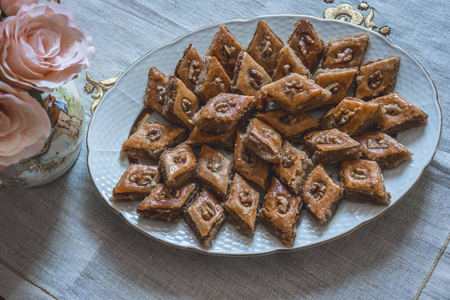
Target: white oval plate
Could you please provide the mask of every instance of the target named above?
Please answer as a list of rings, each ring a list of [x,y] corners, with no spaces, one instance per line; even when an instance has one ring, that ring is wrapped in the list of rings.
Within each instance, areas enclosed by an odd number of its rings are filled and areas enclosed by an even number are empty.
[[[90,123],[87,140],[88,150],[88,166],[91,177],[95,186],[108,206],[121,215],[127,223],[142,233],[159,241],[178,247],[211,254],[228,255],[255,255],[272,253],[278,251],[300,249],[319,244],[341,237],[377,217],[394,205],[412,188],[434,156],[440,137],[442,117],[437,97],[437,92],[431,79],[420,63],[407,52],[395,45],[379,34],[361,27],[340,21],[320,19],[314,17],[297,15],[273,15],[244,20],[233,20],[224,23],[244,46],[250,42],[259,19],[267,21],[276,33],[285,41],[293,31],[293,23],[300,18],[308,18],[324,41],[334,37],[365,31],[371,33],[371,39],[363,61],[374,60],[391,55],[400,55],[402,59],[395,90],[401,94],[409,101],[423,110],[429,115],[428,125],[418,128],[414,128],[398,134],[398,140],[414,153],[413,160],[394,169],[383,171],[387,190],[391,193],[392,197],[390,206],[381,206],[368,203],[359,203],[343,200],[336,214],[328,225],[322,226],[307,212],[303,210],[294,248],[288,248],[282,244],[259,223],[254,238],[249,238],[239,234],[232,224],[227,221],[221,228],[212,247],[208,249],[203,248],[183,220],[176,224],[169,224],[161,221],[138,218],[135,209],[139,202],[114,203],[109,201],[113,188],[130,163],[128,159],[119,157],[122,142],[128,138],[132,126],[143,107],[144,90],[147,83],[147,72],[152,65],[171,75],[187,44],[193,43],[200,53],[205,53],[220,24],[212,25],[187,34],[146,54],[127,69],[99,104]],[[151,117],[162,120],[155,112]]]

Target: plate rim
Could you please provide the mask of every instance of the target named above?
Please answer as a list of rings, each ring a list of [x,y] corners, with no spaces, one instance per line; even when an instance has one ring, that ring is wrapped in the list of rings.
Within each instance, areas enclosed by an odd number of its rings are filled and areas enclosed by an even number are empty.
[[[93,186],[106,206],[119,215],[126,224],[146,236],[154,240],[164,244],[178,249],[189,250],[199,253],[213,256],[230,257],[248,257],[263,256],[278,253],[284,253],[302,250],[328,243],[343,237],[352,233],[363,226],[377,219],[389,211],[408,195],[421,179],[425,171],[434,159],[441,140],[443,120],[442,111],[436,86],[432,78],[428,72],[418,59],[405,49],[397,45],[386,37],[377,32],[355,24],[344,22],[347,26],[352,26],[379,36],[386,40],[390,45],[403,51],[410,55],[420,66],[428,77],[432,84],[434,89],[440,118],[438,139],[433,153],[426,165],[421,171],[417,179],[411,186],[397,201],[375,216],[361,223],[355,227],[337,236],[331,238],[327,240],[304,246],[287,248],[281,248],[266,252],[256,253],[221,253],[209,252],[208,249],[196,248],[189,246],[183,246],[171,243],[151,235],[127,220],[122,212],[111,206],[98,189],[96,185],[90,169],[89,160],[90,153],[89,148],[89,139],[90,127],[95,114],[95,110],[92,114],[86,133],[86,141],[87,157],[86,162],[90,178]],[[234,22],[247,22],[255,19],[273,17],[285,17],[308,18],[328,22],[343,22],[335,19],[326,19],[310,15],[292,14],[267,14],[246,18],[232,19],[207,25],[190,31],[168,42],[158,46],[145,53],[121,72],[124,74],[147,56],[161,48],[175,43],[179,40],[191,34],[213,27]],[[114,89],[123,76],[120,76],[113,87],[109,91]],[[101,105],[103,101],[100,101],[96,109]]]

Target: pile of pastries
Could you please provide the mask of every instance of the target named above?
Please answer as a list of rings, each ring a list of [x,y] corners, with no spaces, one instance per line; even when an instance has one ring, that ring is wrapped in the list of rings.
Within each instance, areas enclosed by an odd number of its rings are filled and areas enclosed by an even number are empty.
[[[260,221],[287,246],[294,245],[302,207],[307,210],[322,224],[329,222],[343,199],[368,201],[382,205],[390,204],[390,195],[385,188],[381,168],[393,168],[410,159],[413,154],[393,137],[400,131],[426,124],[428,115],[394,91],[400,60],[400,56],[389,56],[360,65],[370,39],[369,33],[359,33],[322,41],[308,19],[301,19],[293,24],[295,28],[286,45],[263,20],[259,22],[251,42],[245,49],[225,26],[221,25],[203,59],[192,44],[186,48],[172,76],[168,76],[153,66],[149,71],[144,103],[173,125],[169,126],[152,121],[143,125],[123,143],[121,156],[148,161],[158,162],[158,166],[147,164],[131,164],[114,188],[112,201],[143,200],[135,209],[140,217],[176,222],[183,217],[204,247],[210,247],[223,222],[228,219],[243,235],[254,236],[256,221]],[[307,110],[329,109],[318,121],[308,115]],[[340,164],[339,182],[330,175],[329,164]],[[354,98],[345,96],[354,88]]]

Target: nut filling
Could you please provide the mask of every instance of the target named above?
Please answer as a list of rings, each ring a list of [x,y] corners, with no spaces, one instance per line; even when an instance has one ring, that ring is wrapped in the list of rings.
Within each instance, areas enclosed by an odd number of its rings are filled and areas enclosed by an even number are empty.
[[[381,84],[383,80],[383,75],[381,71],[380,70],[376,70],[375,72],[370,75],[368,81],[368,85],[371,89],[375,89],[379,87]]]
[[[277,196],[276,200],[277,206],[277,211],[281,214],[285,214],[288,212],[289,208],[289,203],[288,199],[284,196]]]
[[[368,170],[362,167],[357,167],[357,168],[351,171],[350,176],[356,179],[361,180],[366,179],[368,176]]]
[[[294,81],[288,82],[285,83],[282,88],[285,93],[288,94],[294,95],[300,93],[304,91],[303,86],[301,83],[295,80]]]
[[[215,210],[214,205],[208,202],[204,202],[202,205],[201,210],[201,214],[202,218],[206,221],[210,221],[213,217],[215,214]]]
[[[182,164],[186,163],[187,159],[187,157],[185,153],[179,153],[173,157],[173,162],[177,164]]]
[[[212,172],[217,173],[221,171],[222,169],[222,163],[221,159],[217,157],[214,157],[209,160],[208,160],[207,164],[207,168],[211,170]]]
[[[233,100],[228,100],[224,99],[222,100],[217,102],[214,107],[215,110],[220,113],[226,113],[228,110],[237,105],[237,102]]]
[[[158,128],[153,128],[149,130],[147,136],[146,134],[146,138],[151,142],[154,142],[160,139],[162,134],[161,130]]]
[[[194,83],[196,83],[198,76],[201,70],[200,69],[200,62],[196,60],[192,60],[189,65],[188,70],[188,78]]]
[[[261,87],[264,77],[264,75],[259,71],[254,69],[250,69],[249,72],[248,77],[249,75],[249,82],[250,86],[254,88],[255,90],[259,90]]]
[[[185,98],[184,97],[181,101],[181,105],[182,109],[186,115],[190,118],[192,118],[193,114],[192,106],[192,102],[189,100]]]
[[[294,159],[293,155],[291,155],[287,154],[289,155],[284,155],[282,158],[282,166],[287,169],[292,168],[294,164]]]
[[[318,182],[313,182],[309,190],[310,193],[314,199],[315,200],[317,201],[321,199],[325,194],[327,187],[326,188],[326,183],[322,181]]]
[[[367,141],[367,148],[370,149],[385,149],[389,147],[389,142],[385,139],[384,138],[380,139],[375,139],[369,138]]]
[[[239,195],[239,200],[243,207],[248,207],[252,206],[253,202],[253,198],[250,193],[248,189],[244,189]]]
[[[269,36],[265,36],[261,41],[259,49],[261,54],[266,57],[268,57],[272,56],[273,52],[272,44],[271,44]]]
[[[342,52],[341,52],[336,55],[336,60],[335,58],[334,63],[339,64],[337,63],[342,63],[351,61],[353,58],[353,53],[354,53],[352,49],[351,48],[347,48]]]

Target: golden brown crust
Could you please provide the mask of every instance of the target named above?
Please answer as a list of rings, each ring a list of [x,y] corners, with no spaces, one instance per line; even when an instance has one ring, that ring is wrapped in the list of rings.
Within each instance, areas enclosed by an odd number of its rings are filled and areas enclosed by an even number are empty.
[[[301,19],[292,24],[296,27],[292,35],[288,41],[289,46],[293,49],[296,54],[301,60],[304,66],[311,71],[314,70],[323,54],[324,48],[324,43],[319,37],[313,26],[308,19]]]
[[[277,62],[276,68],[272,76],[273,80],[278,80],[292,73],[296,73],[303,76],[309,77],[310,73],[308,69],[304,66],[302,62],[289,45],[285,45],[281,50],[278,57]]]
[[[150,194],[160,180],[161,178],[161,174],[157,166],[149,166],[137,164],[131,164],[124,173],[119,180],[113,190],[113,196],[110,200],[115,202],[120,201],[128,201],[141,199]]]
[[[186,143],[195,146],[206,144],[212,146],[226,148],[233,148],[235,144],[236,136],[236,130],[230,130],[222,133],[218,133],[210,132],[202,130],[197,127],[194,127]]]
[[[344,99],[349,88],[353,82],[359,68],[355,68],[333,69],[320,69],[316,72],[315,77],[315,83],[325,89],[329,90],[331,93],[331,98],[323,105],[326,106],[338,104]]]
[[[326,49],[325,60],[322,68],[327,68],[331,69],[338,68],[345,68],[358,67],[360,64],[366,48],[369,42],[370,34],[361,32],[357,34],[351,34],[346,36],[334,38],[327,41],[326,45]]]
[[[215,56],[223,67],[230,78],[233,76],[236,60],[239,53],[244,49],[240,43],[236,39],[232,33],[227,29],[225,25],[220,25],[219,29],[211,43],[210,47],[208,51],[208,56]]]
[[[280,180],[273,176],[265,198],[265,201],[259,216],[263,224],[286,245],[290,247],[294,246],[295,242],[297,228],[300,221],[300,212],[303,204],[301,196],[297,196],[286,187]]]
[[[145,92],[145,98],[144,103],[156,111],[162,116],[165,117],[163,111],[165,94],[167,85],[168,85],[169,79],[168,75],[160,71],[155,67],[151,67],[148,73],[148,83]]]
[[[256,118],[252,118],[248,126],[247,130],[243,138],[243,142],[246,148],[252,151],[258,156],[263,159],[269,162],[275,163],[279,161],[281,156],[281,152],[282,138],[280,134],[267,124]]]
[[[205,56],[205,62],[203,68],[198,76],[197,85],[195,89],[195,93],[199,96],[203,104],[207,102],[210,99],[222,93],[226,93],[230,91],[231,80],[223,68],[220,64],[216,57]]]
[[[203,67],[203,62],[195,47],[191,44],[184,50],[183,56],[178,63],[175,70],[174,75],[181,79],[186,86],[190,90],[194,92],[197,81],[199,74]]]
[[[302,196],[307,208],[317,219],[321,224],[325,224],[329,222],[337,209],[343,194],[343,189],[340,184],[332,179],[329,173],[321,163],[319,163],[310,174],[303,187],[302,192]]]
[[[160,158],[159,163],[160,169],[162,173],[166,186],[170,188],[178,188],[184,185],[195,178],[197,171],[197,164],[196,159],[193,152],[192,147],[185,143],[183,143],[174,148],[168,150],[163,153]]]

